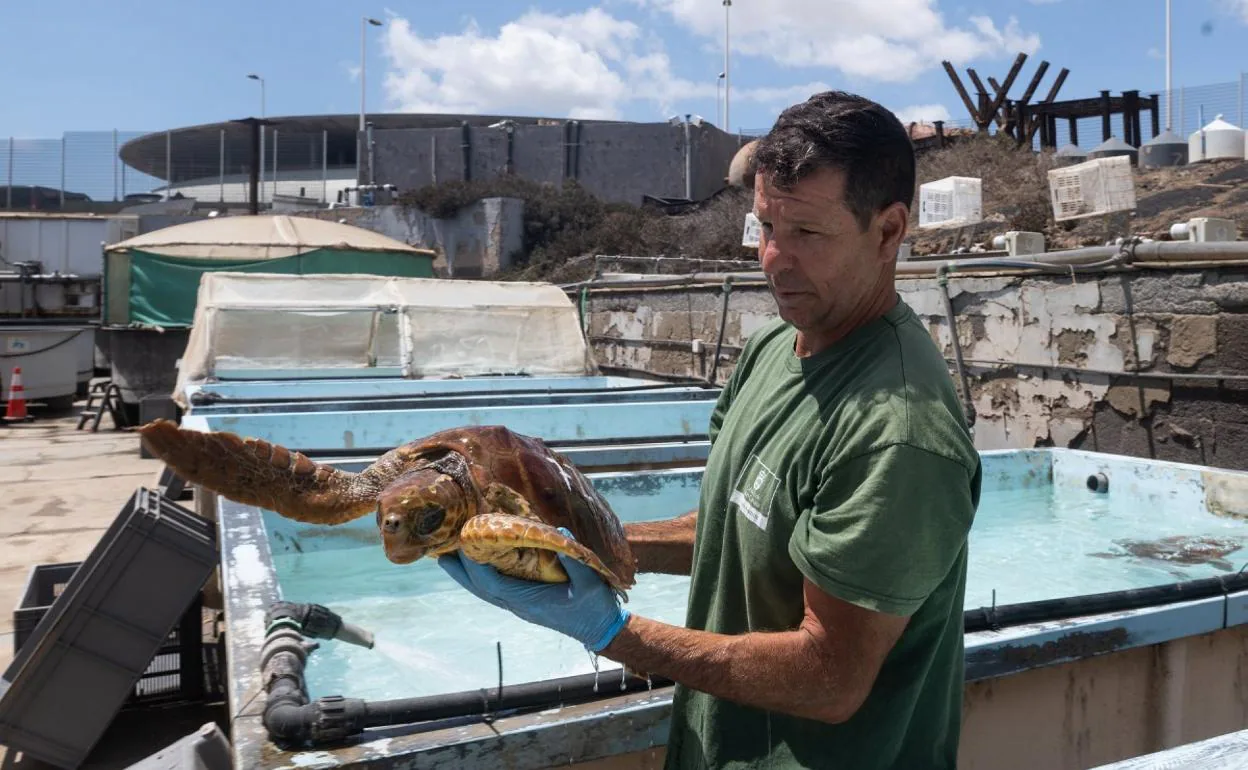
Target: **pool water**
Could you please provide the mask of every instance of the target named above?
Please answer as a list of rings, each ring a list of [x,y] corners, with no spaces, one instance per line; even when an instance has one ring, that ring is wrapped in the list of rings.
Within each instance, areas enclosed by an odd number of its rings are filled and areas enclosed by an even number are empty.
[[[375,634],[376,646],[370,650],[328,639],[308,658],[307,681],[310,696],[339,695],[372,699],[411,697],[498,686],[500,643],[503,685],[592,672],[600,665],[604,687],[620,674],[618,665],[608,660],[595,661],[576,641],[521,620],[482,601],[460,587],[430,560],[404,566],[391,564],[377,545],[298,551],[288,549],[272,556],[284,599],[322,603]],[[1141,491],[1098,494],[1077,483],[986,487],[970,538],[970,561],[965,609],[1136,588],[1228,573],[1209,563],[1188,564],[1128,556],[1115,540],[1150,540],[1170,536],[1201,536],[1248,541],[1248,529],[1242,521],[1209,515],[1192,494],[1175,492],[1162,483]],[[630,593],[630,610],[666,623],[683,624],[688,578],[643,573]],[[685,509],[674,501],[657,508],[637,504],[640,496],[618,507],[624,520],[641,518],[648,509],[668,516]],[[1248,562],[1248,550],[1238,549],[1222,556],[1235,571]],[[1121,554],[1107,559],[1093,554]]]
[[[1003,605],[1138,588],[1229,573],[1210,563],[1185,564],[1154,558],[1138,558],[1128,555],[1119,540],[1149,541],[1171,536],[1219,538],[1248,544],[1248,529],[1242,521],[1210,515],[1200,504],[1165,504],[1164,493],[1125,497],[1100,494],[1073,485],[1057,487],[1047,484],[1032,487],[985,489],[969,539],[969,563],[965,609],[973,609],[994,604]],[[1236,571],[1248,561],[1248,550],[1240,548],[1222,556]]]
[[[504,685],[593,672],[595,662],[580,644],[565,636],[524,621],[477,598],[454,582],[435,562],[423,560],[406,566],[388,563],[380,548],[354,548],[274,556],[274,563],[282,584],[283,599],[322,603],[347,620],[374,633],[375,647],[371,650],[333,640],[319,640],[322,648],[310,656],[306,671],[309,696],[336,695],[369,698],[412,697],[498,685],[500,642]],[[688,577],[642,574],[629,594],[628,608],[639,614],[672,624],[683,624]],[[600,671],[618,670],[618,664],[604,659],[598,662]]]

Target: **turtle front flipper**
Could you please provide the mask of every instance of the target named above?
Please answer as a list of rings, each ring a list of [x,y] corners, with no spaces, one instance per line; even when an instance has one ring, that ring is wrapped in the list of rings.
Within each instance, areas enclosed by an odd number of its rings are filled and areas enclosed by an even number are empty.
[[[464,555],[476,562],[493,566],[502,574],[521,579],[551,583],[567,582],[569,577],[556,556],[561,553],[585,564],[600,574],[607,583],[624,599],[625,595],[616,576],[607,568],[599,557],[579,542],[562,534],[554,527],[531,518],[502,513],[490,513],[475,516],[465,523],[460,532],[459,546]]]
[[[244,438],[230,432],[202,432],[183,429],[170,420],[160,419],[140,427],[141,440],[148,450],[188,483],[197,484],[238,503],[263,507],[291,519],[309,523],[333,525],[346,522],[376,510],[378,490],[371,476],[346,472],[325,464],[314,462],[304,455],[260,439]]]

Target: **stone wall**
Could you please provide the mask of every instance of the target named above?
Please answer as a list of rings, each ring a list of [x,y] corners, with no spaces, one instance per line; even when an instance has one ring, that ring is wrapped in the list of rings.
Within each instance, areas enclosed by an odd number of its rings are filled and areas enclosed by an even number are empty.
[[[1248,268],[1197,270],[1142,270],[1119,274],[1040,277],[1012,275],[956,276],[948,282],[974,403],[976,444],[982,449],[1060,446],[1248,470]],[[590,296],[590,330],[599,364],[699,378],[710,373],[724,295],[718,286],[696,288],[594,291]],[[776,314],[765,285],[734,285],[729,303],[718,382],[727,377],[744,338]],[[953,366],[954,353],[940,288],[933,278],[899,278],[899,292],[921,317]],[[1239,375],[1247,381],[1208,379],[1212,373]]]

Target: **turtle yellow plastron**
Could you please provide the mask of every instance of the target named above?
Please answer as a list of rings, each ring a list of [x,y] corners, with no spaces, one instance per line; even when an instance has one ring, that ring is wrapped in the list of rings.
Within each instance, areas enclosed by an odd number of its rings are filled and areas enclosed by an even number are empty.
[[[145,447],[188,483],[197,484],[238,503],[263,507],[285,517],[307,523],[338,525],[375,511],[386,557],[399,565],[460,550],[467,557],[513,577],[549,583],[567,582],[569,578],[555,555],[560,552],[592,567],[623,598],[635,582],[635,563],[619,519],[602,496],[572,463],[538,439],[498,426],[469,426],[442,431],[394,448],[359,473],[344,471],[266,441],[226,432],[203,432],[184,429],[164,418],[144,425],[139,431]],[[572,540],[556,530],[561,526],[572,532]]]

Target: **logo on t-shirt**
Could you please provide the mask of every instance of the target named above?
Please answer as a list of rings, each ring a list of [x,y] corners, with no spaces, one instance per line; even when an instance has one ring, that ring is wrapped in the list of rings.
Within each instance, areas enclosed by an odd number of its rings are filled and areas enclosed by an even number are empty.
[[[738,478],[735,488],[730,497],[730,501],[735,504],[743,515],[761,529],[766,529],[774,496],[779,484],[779,477],[765,465],[757,455],[751,455]]]

